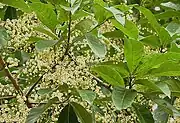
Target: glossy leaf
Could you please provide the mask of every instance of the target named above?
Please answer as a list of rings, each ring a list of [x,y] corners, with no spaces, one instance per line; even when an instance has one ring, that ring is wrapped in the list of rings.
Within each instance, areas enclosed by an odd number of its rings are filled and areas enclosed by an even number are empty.
[[[85,108],[79,104],[78,103],[72,102],[71,105],[73,108],[76,114],[81,122],[82,123],[92,123],[93,121],[91,114],[88,112],[87,112]]]
[[[92,67],[92,70],[100,75],[100,77],[102,77],[105,81],[114,86],[124,86],[124,81],[120,74],[115,70],[111,67],[106,65],[100,65]]]
[[[43,105],[40,105],[36,107],[31,109],[27,117],[26,122],[27,123],[35,123],[39,118],[42,114],[44,112],[54,103],[59,100],[57,99],[59,98],[54,98],[50,100],[49,100],[47,104]]]
[[[134,98],[136,97],[137,93],[135,90],[127,89],[119,87],[115,87],[113,90],[112,94],[112,98],[113,102],[118,110],[125,109],[129,107],[130,107],[133,102]]]
[[[125,39],[124,48],[124,52],[128,67],[131,73],[136,69],[139,64],[139,63],[141,60],[144,54],[144,47],[141,42],[137,41],[133,39],[127,39],[126,41]]]
[[[88,103],[92,105],[94,100],[95,100],[96,96],[96,93],[92,91],[88,90],[78,90],[78,91],[80,95],[83,100],[88,102]]]
[[[143,105],[138,104],[134,103],[133,104],[133,108],[134,108],[140,122],[141,123],[154,123],[154,121],[153,116],[149,110],[150,109],[148,109]]]
[[[69,104],[65,106],[59,115],[59,117],[57,123],[79,123],[78,119],[74,111],[73,107]]]
[[[87,42],[89,46],[95,54],[96,55],[101,58],[104,57],[105,57],[106,53],[106,46],[94,35],[90,33],[86,34],[85,36],[87,40]]]

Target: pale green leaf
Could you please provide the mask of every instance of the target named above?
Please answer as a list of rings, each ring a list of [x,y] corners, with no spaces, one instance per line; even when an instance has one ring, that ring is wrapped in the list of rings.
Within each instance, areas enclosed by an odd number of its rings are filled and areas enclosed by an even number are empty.
[[[85,36],[87,40],[87,42],[89,46],[91,49],[95,54],[96,55],[101,58],[104,57],[105,57],[106,53],[106,46],[94,35],[90,33],[86,34]]]
[[[95,100],[96,96],[96,93],[92,91],[88,90],[78,90],[79,93],[82,99],[86,101],[90,104],[92,105],[94,100]]]

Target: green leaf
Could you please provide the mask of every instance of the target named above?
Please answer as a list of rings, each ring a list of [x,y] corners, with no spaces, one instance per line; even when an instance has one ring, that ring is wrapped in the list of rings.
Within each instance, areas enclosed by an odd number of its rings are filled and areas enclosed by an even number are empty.
[[[57,16],[54,10],[54,7],[50,4],[44,4],[40,2],[34,2],[29,4],[30,8],[34,11],[41,22],[50,29],[54,32],[57,24],[59,24],[58,19],[57,21]]]
[[[155,122],[156,123],[160,123],[158,122],[163,123],[167,123],[168,122],[169,114],[163,110],[163,108],[159,106],[157,106],[157,108],[153,111],[153,115]],[[170,104],[170,100],[168,98],[164,98],[164,100],[168,101]]]
[[[44,112],[54,103],[59,100],[57,99],[59,98],[54,98],[50,100],[49,100],[47,104],[43,105],[40,105],[36,107],[31,109],[27,117],[26,122],[27,123],[35,123],[39,118],[42,114]]]
[[[81,122],[82,123],[92,123],[93,121],[91,114],[88,112],[87,112],[85,108],[79,104],[78,103],[72,102],[71,105],[73,108],[76,114]]]
[[[160,25],[157,21],[155,17],[151,11],[150,10],[143,7],[135,7],[140,11],[141,11],[148,20],[153,28],[154,28],[158,35],[160,39],[161,43],[162,46],[166,46],[169,42],[170,44],[171,38],[167,30],[165,30],[165,28],[160,26]]]
[[[83,33],[87,33],[88,32],[92,29],[93,29],[94,25],[95,27],[95,22],[90,19],[84,19],[81,21],[77,24],[76,24],[75,28],[79,30]]]
[[[134,23],[126,19],[126,21],[125,26],[122,26],[122,25],[118,23],[119,22],[113,19],[111,19],[112,24],[126,35],[131,38],[138,39],[139,35],[138,29]]]
[[[125,39],[124,48],[124,52],[128,67],[131,73],[138,67],[139,63],[141,60],[144,54],[144,47],[141,42],[137,41],[133,39],[127,39],[126,41]]]
[[[167,7],[167,8],[171,8],[177,10],[177,11],[180,10],[180,4],[177,4],[176,2],[176,4],[172,2],[167,2],[165,3],[161,3],[161,5]]]
[[[105,81],[114,86],[124,86],[124,81],[120,74],[115,70],[111,67],[106,65],[99,65],[92,67],[92,70],[100,75]]]
[[[170,10],[172,11],[169,10],[164,12],[163,12],[155,15],[156,18],[159,19],[168,19],[174,17],[180,17],[180,12],[178,11],[174,11]]]
[[[78,119],[74,111],[73,107],[69,104],[65,106],[59,115],[59,117],[57,123],[79,123]]]
[[[19,9],[23,11],[23,12],[27,12],[27,13],[31,12],[31,10],[25,2],[24,0],[12,0],[14,1],[10,0],[0,0],[0,3],[6,4],[12,7],[18,8]]]
[[[57,44],[58,40],[40,40],[42,41],[38,41],[35,45],[36,50],[38,51],[42,51],[47,48],[50,47],[51,47]]]
[[[180,76],[180,65],[176,63],[170,62],[166,62],[162,64],[161,63],[160,67],[154,69],[149,72],[150,75],[157,76]]]
[[[20,64],[24,64],[30,57],[29,53],[22,51],[16,51],[15,53],[15,57],[20,60]]]
[[[17,13],[16,8],[14,8],[10,6],[8,6],[5,13],[4,18],[4,20],[10,19],[10,20],[15,19],[19,18],[17,17]]]
[[[180,35],[180,24],[172,22],[171,23],[170,22],[166,28],[171,36],[172,36],[179,33]]]
[[[175,43],[171,43],[171,46],[170,51],[173,52],[180,53],[180,46]]]
[[[170,98],[171,98],[171,92],[169,87],[166,83],[160,82],[156,83],[156,84],[164,94]]]
[[[124,36],[124,34],[119,30],[115,30],[110,32],[106,32],[102,35],[105,36],[107,38],[123,38]]]
[[[146,37],[143,37],[140,41],[143,43],[155,48],[159,48],[160,46],[160,42],[158,37],[154,35],[150,35]]]
[[[95,100],[96,96],[96,93],[92,91],[88,90],[78,90],[79,93],[82,99],[86,101],[90,104],[92,105],[94,100]]]
[[[94,4],[93,6],[93,10],[95,17],[95,18],[99,24],[103,22],[105,21],[103,20],[106,20],[110,15],[110,14],[105,8],[98,4]]]
[[[40,89],[36,92],[40,95],[44,95],[49,93],[53,91],[51,88],[43,88],[45,89]]]
[[[154,123],[154,120],[152,115],[150,111],[148,110],[150,109],[148,109],[143,105],[133,103],[133,108],[134,108],[140,122],[141,123]]]
[[[180,90],[180,81],[175,79],[171,79],[164,82],[167,84],[169,85],[167,86],[169,86],[172,93],[174,92],[178,92],[179,94]]]
[[[62,8],[67,11],[69,11],[73,14],[72,15],[77,11],[80,6],[82,2],[82,0],[79,0],[75,1],[73,5],[70,5],[73,7],[69,7],[62,5],[61,4],[61,8]],[[71,2],[71,4],[72,4],[72,3]]]
[[[113,7],[105,7],[105,9],[106,9],[111,12],[112,12],[115,18],[120,24],[124,26],[125,24],[125,18],[124,13],[117,9]]]
[[[134,98],[136,97],[137,93],[135,90],[127,89],[119,87],[115,87],[113,90],[112,94],[112,98],[113,102],[118,110],[125,109],[129,107],[130,107],[133,102]]]
[[[153,95],[148,95],[149,98],[153,101],[166,112],[171,115],[176,116],[180,116],[180,111],[179,111],[174,107],[172,106],[174,105],[172,105],[167,101],[158,97],[156,97]]]
[[[118,72],[123,78],[126,77],[130,76],[129,75],[128,69],[126,63],[121,62],[117,62],[117,64],[115,60],[114,62],[112,61],[106,61],[108,62],[103,62],[97,65],[106,65],[112,68]]]
[[[42,33],[47,35],[54,39],[58,40],[60,38],[58,37],[49,29],[43,26],[36,26],[38,27],[34,27],[34,31],[35,30]]]
[[[8,33],[7,33],[5,28],[1,27],[0,28],[0,48],[1,48],[6,45],[7,45],[7,41],[10,40],[10,37]]]
[[[101,57],[105,57],[106,53],[106,46],[95,36],[90,33],[86,34],[85,36],[87,40],[87,42],[89,46],[95,54],[96,55],[101,58]]]

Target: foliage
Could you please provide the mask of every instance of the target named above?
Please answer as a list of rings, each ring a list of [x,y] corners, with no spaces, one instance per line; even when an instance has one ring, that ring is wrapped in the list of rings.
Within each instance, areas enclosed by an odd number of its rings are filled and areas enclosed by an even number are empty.
[[[112,113],[112,117],[107,122],[119,122],[119,113],[128,109],[135,113],[137,118],[133,118],[133,122],[148,123],[168,122],[169,117],[180,117],[180,112],[174,104],[175,100],[179,98],[180,94],[180,48],[179,50],[180,24],[179,18],[180,12],[180,4],[178,0],[165,1],[161,0],[150,1],[144,0],[129,0],[125,1],[117,0],[112,1],[108,0],[104,1],[100,0],[6,0],[0,0],[1,3],[5,4],[2,10],[6,8],[6,11],[2,11],[1,17],[8,24],[11,19],[18,18],[21,14],[17,15],[19,10],[22,14],[31,13],[35,13],[31,19],[36,22],[38,26],[34,27],[35,34],[33,34],[26,39],[26,35],[23,32],[25,43],[16,46],[16,39],[14,42],[10,41],[10,34],[13,39],[18,33],[13,34],[8,32],[8,26],[0,27],[0,46],[1,50],[0,61],[0,69],[1,85],[13,86],[15,94],[0,98],[0,104],[7,100],[11,104],[15,104],[19,102],[26,105],[28,110],[30,110],[25,122],[30,123],[40,122],[87,123],[103,122],[98,117],[103,117],[104,113],[100,108],[103,107]],[[33,102],[33,95],[40,95],[40,102]],[[153,105],[157,105],[156,109],[152,111],[152,106],[148,103],[153,101]],[[51,117],[56,109],[58,110],[54,121]],[[147,103],[141,103],[142,100],[137,99],[141,95]],[[17,64],[13,64],[12,59],[18,60]],[[23,71],[30,69],[32,74]],[[36,71],[30,64],[35,64]],[[67,77],[66,72],[70,73]],[[66,79],[61,78],[63,75]],[[79,82],[75,83],[78,78]],[[44,82],[45,88],[42,87]],[[111,106],[109,110],[109,103]]]

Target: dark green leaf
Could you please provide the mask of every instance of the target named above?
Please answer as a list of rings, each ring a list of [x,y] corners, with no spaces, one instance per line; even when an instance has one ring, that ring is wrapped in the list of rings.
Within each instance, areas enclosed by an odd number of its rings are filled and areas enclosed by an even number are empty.
[[[74,111],[73,107],[69,104],[65,106],[59,115],[59,117],[57,123],[79,123],[78,119]]]
[[[35,123],[39,118],[42,114],[44,112],[54,103],[59,99],[57,98],[52,98],[54,99],[49,100],[47,104],[43,105],[40,105],[36,107],[31,109],[27,117],[26,122],[27,123]]]
[[[124,81],[120,74],[115,70],[111,67],[106,65],[97,65],[99,66],[94,66],[92,69],[93,71],[97,73],[106,81],[110,84],[114,86],[124,86]]]
[[[118,110],[125,109],[129,107],[130,107],[133,102],[134,98],[136,97],[137,93],[135,90],[127,89],[119,87],[115,87],[113,90],[112,94],[112,98],[113,102]]]
[[[159,48],[160,46],[160,42],[158,37],[154,35],[149,35],[151,36],[144,37],[140,40],[141,42],[146,44],[150,46],[155,48]]]
[[[73,108],[76,114],[81,122],[82,123],[92,123],[93,121],[91,114],[88,112],[87,112],[85,108],[79,104],[78,103],[72,102],[71,105]]]
[[[133,108],[134,108],[140,122],[141,123],[154,123],[154,120],[152,115],[150,111],[149,112],[149,108],[148,110],[145,106],[133,103]]]
[[[17,12],[15,8],[8,6],[5,13],[4,18],[4,20],[8,19],[12,20],[13,19],[17,19]]]

